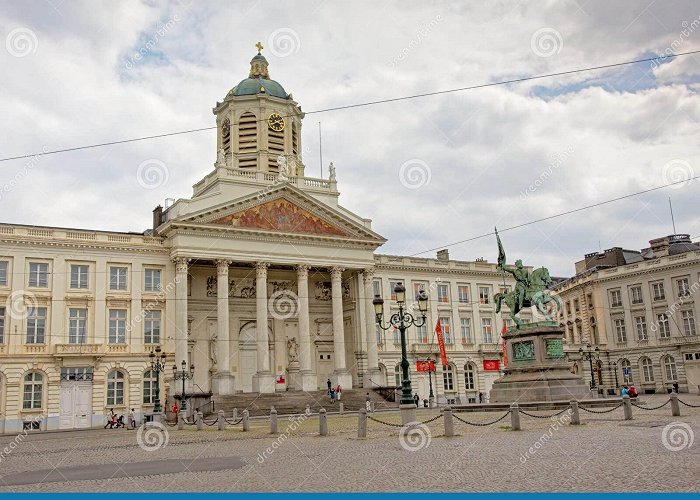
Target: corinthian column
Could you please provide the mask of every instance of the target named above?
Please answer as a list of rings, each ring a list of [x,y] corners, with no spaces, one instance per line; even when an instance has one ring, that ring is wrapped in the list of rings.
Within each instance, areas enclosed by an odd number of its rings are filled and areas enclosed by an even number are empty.
[[[273,393],[275,390],[275,383],[274,376],[270,368],[270,361],[268,331],[268,308],[267,285],[267,269],[270,263],[264,262],[257,262],[256,267],[256,333],[257,355],[257,372],[253,378],[253,391],[263,393]]]
[[[342,299],[342,273],[344,269],[334,266],[331,270],[332,296],[333,330],[335,369],[334,373],[337,379],[337,383],[346,388],[352,388],[352,378],[346,367],[345,352],[344,321],[344,317]]]
[[[376,319],[374,311],[373,298],[373,289],[374,269],[365,269],[362,273],[364,288],[364,302],[366,329],[366,339],[367,359],[368,367],[365,376],[364,387],[371,388],[382,383],[379,378],[380,371],[378,364],[378,356],[376,336]]]
[[[295,381],[295,388],[300,390],[307,391],[317,390],[318,384],[316,375],[312,370],[311,359],[311,345],[309,311],[309,297],[308,274],[310,266],[303,264],[297,265],[298,319],[299,338],[300,344],[299,355],[301,368],[299,380]]]
[[[229,305],[229,288],[228,290],[230,260],[217,260],[217,338],[210,340],[216,344],[213,347],[216,354],[214,365],[216,369],[213,380],[213,392],[221,395],[232,394],[234,390],[234,379],[231,373],[230,348]]]
[[[175,330],[175,363],[178,367],[183,360],[187,360],[188,338],[188,322],[187,313],[188,309],[187,286],[187,278],[189,258],[179,257],[174,260],[176,272],[175,279]]]

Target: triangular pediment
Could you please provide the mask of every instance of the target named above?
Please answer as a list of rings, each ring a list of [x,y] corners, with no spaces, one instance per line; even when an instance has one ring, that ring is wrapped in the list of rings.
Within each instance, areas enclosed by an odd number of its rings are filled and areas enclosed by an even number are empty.
[[[189,214],[181,219],[171,221],[177,226],[197,227],[201,229],[264,233],[286,235],[298,235],[305,238],[338,238],[359,241],[376,247],[384,243],[385,239],[353,218],[353,214],[340,207],[327,205],[293,186],[284,184],[279,186]]]
[[[211,221],[208,223],[240,228],[255,229],[293,233],[312,234],[345,237],[352,237],[348,232],[324,220],[285,198],[281,197],[222,217]]]

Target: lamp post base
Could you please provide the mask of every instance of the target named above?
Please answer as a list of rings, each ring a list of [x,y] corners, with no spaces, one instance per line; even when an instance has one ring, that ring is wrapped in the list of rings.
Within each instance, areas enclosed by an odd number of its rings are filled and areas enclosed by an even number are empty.
[[[401,416],[402,425],[408,424],[412,422],[416,422],[416,406],[414,402],[410,404],[401,404],[399,405]]]

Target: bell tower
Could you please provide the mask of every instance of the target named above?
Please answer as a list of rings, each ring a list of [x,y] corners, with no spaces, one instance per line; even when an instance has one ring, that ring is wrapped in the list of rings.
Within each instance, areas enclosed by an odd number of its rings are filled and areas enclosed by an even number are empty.
[[[213,109],[217,124],[217,158],[225,160],[225,166],[233,169],[279,173],[278,156],[284,156],[291,175],[304,176],[304,168],[301,152],[301,127],[304,114],[300,107],[277,81],[270,79],[268,67],[269,63],[261,53],[263,46],[259,41],[256,45],[258,52],[250,62],[251,67],[248,77],[230,90],[222,102],[218,102]]]

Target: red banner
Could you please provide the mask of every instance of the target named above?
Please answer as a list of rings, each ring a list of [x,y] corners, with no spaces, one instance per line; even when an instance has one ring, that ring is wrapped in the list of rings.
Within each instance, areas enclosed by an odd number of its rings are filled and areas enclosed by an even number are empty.
[[[483,363],[483,369],[486,371],[498,371],[499,369],[499,361],[497,360],[484,360]]]
[[[503,363],[504,369],[507,365],[507,350],[506,346],[507,346],[506,340],[502,337],[506,334],[507,328],[505,323],[504,321],[504,325],[503,325],[501,338],[502,344],[502,351]]]
[[[447,355],[446,357],[445,345],[441,325],[440,321],[438,318],[435,331],[437,335],[439,349],[441,358],[442,366],[444,367],[448,366]]]
[[[436,368],[435,361],[433,360],[418,360],[416,363],[417,372],[435,372]]]

